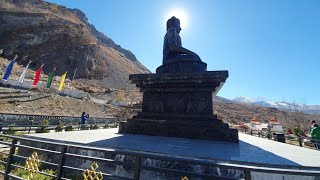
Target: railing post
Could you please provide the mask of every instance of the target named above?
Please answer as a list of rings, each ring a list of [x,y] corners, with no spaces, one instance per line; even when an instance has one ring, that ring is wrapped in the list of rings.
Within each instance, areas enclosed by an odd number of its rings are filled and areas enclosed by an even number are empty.
[[[8,155],[6,167],[5,171],[4,180],[9,180],[9,176],[8,175],[11,171],[11,165],[13,158],[12,156],[15,152],[17,141],[16,139],[12,139],[12,144],[11,142],[10,150]]]
[[[59,162],[57,171],[57,175],[56,179],[59,180],[60,180],[63,175],[63,166],[65,163],[65,153],[67,152],[68,146],[62,146],[60,153],[59,160]]]
[[[141,157],[135,157],[134,172],[134,180],[139,180],[140,176],[140,171]]]
[[[244,170],[244,177],[245,175],[244,179],[247,180],[251,180],[251,171],[249,170]]]

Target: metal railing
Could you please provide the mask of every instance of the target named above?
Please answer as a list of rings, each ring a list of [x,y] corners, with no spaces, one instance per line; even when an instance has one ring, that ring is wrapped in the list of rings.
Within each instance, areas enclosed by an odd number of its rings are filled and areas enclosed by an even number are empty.
[[[320,140],[307,138],[309,139],[308,140],[307,142],[304,142],[304,136],[298,136],[282,134],[276,134],[278,133],[272,134],[271,132],[263,131],[241,131],[242,132],[246,134],[253,135],[255,135],[262,138],[266,138],[270,140],[272,140],[272,139],[276,141],[286,143],[299,145],[301,147],[306,147],[314,149],[320,149]],[[284,137],[281,139],[278,138],[280,135]],[[295,142],[297,143],[292,143]],[[287,139],[287,143],[286,141]]]
[[[30,121],[34,121],[34,124],[41,124],[41,121],[45,119],[55,122],[63,121],[66,123],[78,123],[80,120],[80,115],[78,116],[67,116],[47,115],[28,114],[10,113],[0,113],[0,123],[4,125],[17,124],[21,125],[24,124],[28,123]],[[119,120],[119,118],[111,117],[102,118],[100,117],[91,117],[88,119],[88,123],[97,123],[101,124],[106,122]]]
[[[154,172],[157,174],[165,174],[165,176],[172,176],[193,178],[206,179],[241,179],[250,180],[253,172],[280,174],[286,175],[309,176],[320,176],[320,167],[295,166],[289,165],[274,165],[233,161],[224,161],[212,159],[206,159],[148,152],[110,148],[102,148],[63,143],[52,142],[23,137],[10,136],[1,134],[0,137],[7,139],[11,139],[11,142],[1,140],[0,144],[11,145],[5,161],[1,159],[0,164],[4,164],[5,168],[1,173],[5,180],[12,179],[23,179],[14,174],[14,169],[25,168],[21,165],[30,154],[36,152],[42,156],[40,163],[48,168],[56,171],[56,174],[49,174],[43,170],[38,173],[47,176],[52,179],[70,179],[70,172],[79,172],[75,174],[81,174],[87,169],[76,165],[83,164],[88,161],[91,162],[97,162],[101,168],[102,174],[105,179],[117,179],[136,180],[140,179],[142,172]],[[239,177],[231,177],[203,172],[196,172],[186,168],[177,168],[170,166],[157,166],[150,163],[145,163],[149,160],[161,162],[170,162],[192,166],[199,166],[209,168],[216,168],[237,170],[241,172]],[[127,170],[129,173],[125,175],[111,173],[106,170],[113,166],[120,166]],[[97,157],[92,155],[95,154],[90,152],[96,152],[104,155],[102,157]],[[119,155],[127,157],[127,161],[123,158],[114,158]],[[71,161],[83,162],[81,163],[71,163]],[[102,163],[106,166],[101,166]]]
[[[44,133],[44,131],[50,132],[50,130],[56,130],[58,125],[12,125],[4,126],[0,125],[0,133],[11,135],[16,135],[15,132],[25,132],[21,134],[30,134],[32,131],[34,134],[34,130],[37,133]],[[109,122],[111,123],[101,124],[85,124],[84,127],[79,124],[77,125],[70,125],[62,126],[60,131],[57,130],[56,132],[60,132],[63,130],[64,130],[69,127],[72,127],[72,131],[77,130],[92,130],[102,128],[116,128],[118,124],[113,122]],[[43,130],[39,132],[36,131],[39,130]]]

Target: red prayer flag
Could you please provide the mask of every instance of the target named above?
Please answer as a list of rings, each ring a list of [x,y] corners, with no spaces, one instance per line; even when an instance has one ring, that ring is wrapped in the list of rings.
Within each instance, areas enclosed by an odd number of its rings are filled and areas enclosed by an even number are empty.
[[[43,66],[42,64],[41,67],[36,71],[35,78],[33,84],[33,86],[36,86],[39,80],[40,76]]]

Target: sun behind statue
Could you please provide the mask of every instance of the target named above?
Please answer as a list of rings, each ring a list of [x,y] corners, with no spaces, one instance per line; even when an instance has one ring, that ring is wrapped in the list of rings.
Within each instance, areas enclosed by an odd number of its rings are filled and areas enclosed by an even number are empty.
[[[174,8],[176,9],[171,9],[166,15],[164,18],[164,23],[170,18],[173,16],[177,17],[180,21],[182,30],[183,29],[186,29],[188,26],[188,17],[186,11],[185,11],[182,9]]]
[[[164,37],[163,52],[163,65],[157,68],[156,73],[174,73],[197,72],[202,72],[206,71],[206,67],[207,67],[206,63],[202,62],[199,56],[195,53],[183,47],[182,46],[181,37],[179,36],[180,30],[181,32],[180,20],[174,16],[167,21],[166,26],[167,32]]]

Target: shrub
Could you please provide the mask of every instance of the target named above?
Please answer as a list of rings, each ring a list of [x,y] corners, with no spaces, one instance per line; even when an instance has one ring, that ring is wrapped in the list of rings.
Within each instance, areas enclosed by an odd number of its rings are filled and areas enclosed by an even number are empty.
[[[8,130],[4,130],[3,133],[4,134],[11,135],[15,135],[17,131],[16,132],[17,128],[15,127],[9,127],[9,129]],[[16,125],[14,124],[13,124],[11,125]]]
[[[25,179],[30,179],[28,178],[29,172],[25,170],[20,168],[16,168],[12,173],[17,176],[21,177]],[[50,180],[55,178],[51,177],[38,173],[34,173],[33,178],[33,179],[40,180]],[[56,171],[48,169],[44,169],[46,170],[41,170],[46,173],[48,173],[46,174],[56,175]]]
[[[39,128],[34,131],[37,133],[48,133],[49,131],[50,130],[46,129],[49,125],[49,120],[48,119],[45,119],[41,122],[43,123],[41,124],[45,126]]]
[[[0,167],[0,171],[5,171],[5,165],[1,164]],[[1,177],[1,176],[0,175],[0,177]]]
[[[90,128],[90,126],[86,125],[81,125],[81,130],[89,130]]]
[[[293,129],[293,133],[297,136],[302,136],[300,135],[304,136],[305,135],[304,131],[299,128],[300,127],[296,127]]]
[[[91,129],[99,129],[101,127],[97,125],[94,125],[94,127],[93,125]]]
[[[66,126],[65,129],[65,131],[73,131],[73,127],[71,126]]]
[[[55,132],[62,132],[64,128],[63,126],[59,125],[55,128]]]
[[[46,129],[46,127],[41,127],[35,130],[36,133],[48,133],[49,131],[50,130]]]
[[[49,120],[48,119],[44,119],[42,123],[44,126],[49,126]]]
[[[62,121],[60,121],[58,126],[55,128],[55,132],[62,132],[64,128],[64,125]]]

